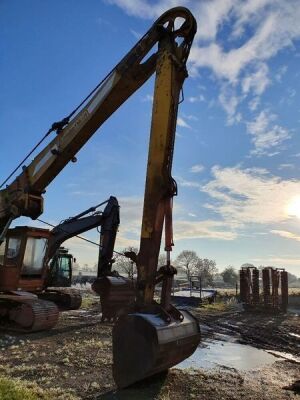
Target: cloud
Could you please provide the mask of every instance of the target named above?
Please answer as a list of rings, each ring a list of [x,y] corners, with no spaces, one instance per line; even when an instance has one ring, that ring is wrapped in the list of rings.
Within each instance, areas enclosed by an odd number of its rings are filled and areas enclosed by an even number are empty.
[[[248,105],[250,110],[253,111],[255,111],[259,105],[260,103],[260,98],[257,96],[255,97],[249,101]]]
[[[178,116],[177,121],[177,125],[184,128],[189,128],[190,130],[191,126],[182,118],[184,117]]]
[[[282,81],[282,77],[286,74],[288,68],[287,65],[285,65],[281,66],[278,70],[278,71],[275,75],[275,80],[280,83]]]
[[[198,27],[196,39],[200,40],[213,40],[216,38],[218,31],[220,27],[229,17],[233,7],[235,0],[217,0],[209,1],[205,0],[207,1],[194,2],[194,8],[192,2],[189,4],[194,12],[198,22]]]
[[[289,0],[285,1],[277,0],[256,0],[254,1],[225,1],[226,5],[223,10],[216,9],[220,2],[216,1],[205,1],[198,7],[199,15],[196,11],[196,15],[201,22],[201,17],[200,13],[205,7],[210,7],[210,13],[214,14],[214,18],[207,21],[203,17],[202,30],[208,29],[210,38],[212,42],[205,46],[202,45],[194,46],[191,56],[191,63],[198,68],[203,67],[211,68],[218,77],[227,79],[231,82],[235,82],[244,69],[253,63],[266,61],[277,54],[280,50],[288,46],[292,46],[293,40],[299,39],[300,33],[299,19],[300,13],[300,9],[296,0]],[[216,39],[218,28],[229,19],[227,18],[231,18],[232,30],[233,37],[243,37],[246,28],[251,26],[253,30],[253,34],[243,41],[241,45],[236,47],[232,46],[227,52],[223,47]],[[213,19],[213,27],[210,26]]]
[[[142,98],[143,103],[144,102],[153,102],[153,95],[149,94],[148,94],[146,95]]]
[[[288,206],[293,198],[299,194],[300,190],[300,181],[294,180],[285,180],[270,174],[267,170],[255,168],[242,169],[238,167],[228,168],[223,168],[216,166],[212,168],[213,179],[205,185],[201,186],[201,190],[210,196],[211,200],[207,205],[208,208],[220,215],[223,220],[229,224],[234,224],[238,227],[250,226],[254,224],[274,224],[288,221],[291,217],[288,212]]]
[[[174,236],[175,240],[190,239],[195,239],[204,238],[208,239],[229,240],[234,240],[238,235],[234,232],[229,230],[227,225],[219,221],[207,220],[202,221],[176,221],[174,228]]]
[[[142,35],[142,34],[138,32],[133,29],[130,29],[131,34],[138,40],[141,39]]]
[[[295,165],[290,163],[283,163],[281,164],[280,164],[278,168],[279,170],[290,169],[294,169],[295,167]]]
[[[174,6],[174,1],[170,0],[162,0],[155,3],[145,0],[107,0],[108,3],[116,5],[123,9],[126,13],[130,15],[148,19],[155,19],[168,9]],[[185,1],[183,0],[182,3],[184,6]]]
[[[176,177],[176,181],[177,181],[179,186],[184,187],[196,188],[200,189],[201,188],[201,184],[199,182],[193,181],[189,181],[184,179],[180,177]]]
[[[261,265],[265,265],[284,266],[290,265],[288,266],[295,266],[299,267],[300,263],[300,258],[292,257],[284,257],[272,256],[268,256],[270,257],[260,258],[255,258],[254,257],[253,262],[257,262],[263,264]],[[299,277],[299,271],[292,271],[295,272]]]
[[[226,112],[227,114],[227,121],[228,125],[231,125],[237,122],[240,122],[242,118],[241,113],[237,113],[237,108],[239,104],[241,99],[237,96],[235,91],[231,86],[227,85],[223,85],[218,99],[220,103]]]
[[[194,115],[190,114],[189,115],[183,114],[183,117],[188,120],[193,121],[197,121],[200,119]]]
[[[204,166],[200,164],[195,164],[197,165],[193,165],[190,169],[189,171],[192,173],[198,173],[203,172],[205,168]]]
[[[300,235],[287,231],[281,230],[271,230],[271,233],[278,235],[284,238],[293,239],[293,240],[300,241]]]
[[[204,68],[209,70],[220,87],[219,102],[226,112],[228,125],[241,122],[244,118],[238,110],[239,105],[247,99],[250,110],[255,111],[260,103],[260,96],[272,82],[270,77],[268,64],[270,60],[285,48],[293,48],[294,43],[300,38],[300,9],[298,0],[183,0],[180,4],[191,9],[198,23],[198,30],[191,51],[188,64],[190,75],[196,77],[203,73]],[[105,0],[112,4],[116,5],[124,10],[127,14],[142,18],[154,20],[169,8],[179,5],[177,0]],[[253,142],[257,147],[256,154],[264,154],[269,147],[276,146],[288,137],[288,131],[279,125],[275,126],[263,135],[254,134]],[[287,65],[283,65],[277,71],[273,79],[280,82],[287,69]],[[193,103],[205,100],[202,94],[188,97],[188,101]],[[256,96],[252,100],[247,98],[252,95]]]
[[[285,128],[275,123],[277,116],[273,114],[268,110],[262,110],[256,117],[253,121],[247,123],[247,130],[250,135],[252,135],[252,141],[256,149],[251,153],[260,155],[263,154],[268,154],[270,150],[275,148],[282,144],[286,140],[290,138],[290,132]]]
[[[260,64],[256,66],[256,71],[247,75],[242,81],[242,89],[243,93],[248,94],[252,88],[255,95],[261,95],[269,84],[270,84],[270,80],[268,77],[268,68],[266,64],[264,63],[260,63]]]
[[[204,95],[201,94],[197,96],[191,96],[186,99],[191,103],[200,102],[205,102],[205,98]]]

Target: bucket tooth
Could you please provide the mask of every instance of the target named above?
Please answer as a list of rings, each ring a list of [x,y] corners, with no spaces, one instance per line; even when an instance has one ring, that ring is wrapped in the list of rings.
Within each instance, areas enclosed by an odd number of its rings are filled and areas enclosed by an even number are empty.
[[[113,376],[116,383],[119,388],[124,388],[134,383],[156,374],[167,370],[190,356],[196,349],[200,341],[200,328],[197,319],[187,311],[180,311],[184,318],[180,321],[172,320],[169,324],[158,315],[139,313],[134,313],[120,316],[113,329]]]

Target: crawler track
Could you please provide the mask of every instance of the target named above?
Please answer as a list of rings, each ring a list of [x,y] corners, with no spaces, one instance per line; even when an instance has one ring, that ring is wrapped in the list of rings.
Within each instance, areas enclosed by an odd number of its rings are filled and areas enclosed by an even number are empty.
[[[22,296],[6,295],[0,295],[0,313],[1,329],[28,333],[52,329],[57,324],[59,313],[57,306],[54,303],[36,298],[27,298]]]
[[[45,300],[50,301],[56,304],[60,311],[72,310],[76,310],[80,308],[82,301],[82,297],[79,291],[76,289],[60,287],[53,288],[49,288],[43,292],[38,294],[38,298]]]

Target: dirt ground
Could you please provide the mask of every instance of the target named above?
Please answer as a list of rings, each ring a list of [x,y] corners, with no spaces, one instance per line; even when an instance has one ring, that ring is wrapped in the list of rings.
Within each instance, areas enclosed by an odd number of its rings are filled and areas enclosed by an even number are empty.
[[[196,308],[192,310],[199,319],[203,329],[203,342],[209,339],[224,340],[224,337],[232,337],[240,343],[247,344],[263,349],[287,353],[295,357],[295,360],[280,357],[272,364],[249,371],[242,371],[222,366],[211,369],[202,368],[181,370],[173,368],[168,373],[121,391],[116,390],[111,372],[112,360],[112,324],[100,322],[99,305],[93,303],[95,299],[87,298],[84,302],[85,308],[61,314],[59,324],[52,331],[27,335],[16,335],[12,333],[0,333],[0,376],[22,379],[29,386],[31,381],[37,383],[41,389],[56,388],[61,389],[59,399],[112,399],[133,400],[154,399],[167,400],[198,399],[207,400],[262,399],[267,400],[300,399],[300,395],[291,390],[283,389],[300,378],[300,365],[296,360],[300,353],[300,329],[299,316],[292,314],[277,316],[256,315],[242,312],[237,306],[221,311],[217,308]]]

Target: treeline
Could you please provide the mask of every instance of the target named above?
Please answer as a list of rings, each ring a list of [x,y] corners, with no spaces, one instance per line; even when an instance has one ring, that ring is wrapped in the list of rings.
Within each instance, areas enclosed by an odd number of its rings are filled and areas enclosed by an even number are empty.
[[[203,286],[217,286],[222,283],[230,287],[234,287],[239,281],[239,269],[231,265],[227,266],[220,274],[215,261],[207,258],[201,258],[194,250],[183,250],[176,258],[173,262],[173,265],[178,269],[178,275],[184,275],[188,280],[192,277],[201,277]],[[114,262],[113,268],[132,279],[136,274],[137,272],[135,263],[121,255],[117,255]],[[288,272],[288,281],[290,287],[300,287],[300,278]],[[166,258],[164,253],[159,256],[158,266],[162,266],[166,264]],[[138,249],[134,247],[130,247],[123,249],[122,253],[130,251],[137,253]],[[243,263],[240,268],[245,267],[254,267],[254,265],[249,263]],[[258,269],[262,270],[265,266],[260,265]]]

